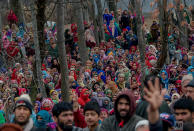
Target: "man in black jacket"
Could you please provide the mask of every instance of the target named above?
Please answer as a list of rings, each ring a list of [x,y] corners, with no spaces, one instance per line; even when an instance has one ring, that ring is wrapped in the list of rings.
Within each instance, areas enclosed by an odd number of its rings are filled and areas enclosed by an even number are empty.
[[[72,104],[65,102],[62,102],[55,104],[52,110],[54,120],[56,123],[57,124],[56,131],[82,131],[82,129],[77,127],[73,126],[74,118],[73,113],[73,109]]]

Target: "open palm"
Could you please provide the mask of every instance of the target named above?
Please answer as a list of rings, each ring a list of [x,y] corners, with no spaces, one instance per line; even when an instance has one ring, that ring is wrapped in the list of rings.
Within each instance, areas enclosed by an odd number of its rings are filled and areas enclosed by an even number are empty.
[[[148,103],[149,101],[150,107],[152,110],[157,110],[160,106],[162,104],[163,98],[166,92],[165,88],[164,91],[163,89],[161,93],[160,89],[159,78],[157,78],[156,77],[155,82],[154,86],[151,80],[148,81],[148,87],[150,88],[144,88],[145,94],[144,98]]]

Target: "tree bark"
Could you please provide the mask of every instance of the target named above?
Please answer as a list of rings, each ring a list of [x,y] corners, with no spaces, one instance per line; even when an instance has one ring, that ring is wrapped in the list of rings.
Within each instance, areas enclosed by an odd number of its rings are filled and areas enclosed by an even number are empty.
[[[159,72],[162,68],[166,61],[168,50],[168,23],[167,8],[167,0],[162,0],[162,3],[161,0],[159,0],[158,3],[159,8],[160,12],[159,17],[159,22],[161,35],[160,38],[161,36],[161,41],[162,49],[161,53],[157,62],[157,68],[156,73],[160,73]]]
[[[47,96],[44,84],[42,80],[43,80],[42,75],[41,66],[42,68],[41,63],[40,51],[39,42],[37,28],[37,23],[35,11],[36,10],[35,7],[35,3],[34,5],[33,0],[29,1],[31,2],[30,6],[31,8],[32,24],[33,34],[35,49],[36,49],[35,52],[36,68],[37,74],[37,78],[36,80],[38,84],[38,88],[40,89],[40,93],[41,93],[43,97],[47,97]]]
[[[46,22],[45,12],[46,8],[46,0],[37,0],[36,3],[37,8],[37,12],[36,17],[37,21],[38,37],[40,47],[41,53],[40,51],[42,60],[44,59],[44,52],[46,49],[45,41],[43,40],[45,40],[44,33],[44,26]]]
[[[98,20],[99,34],[100,42],[103,40],[105,40],[105,34],[103,20],[103,16],[102,18],[103,15],[102,4],[101,0],[96,0],[97,7],[98,11]]]
[[[181,24],[185,21],[184,19],[183,12],[184,14],[184,9],[180,9],[181,1],[179,0],[177,0],[176,7],[177,7],[176,12],[177,14],[178,26],[181,31],[185,33],[183,34],[181,33],[179,33],[180,44],[183,48],[184,47],[188,48],[188,43],[187,36],[186,38],[184,34],[186,34],[187,33],[186,29],[187,30],[185,26],[185,24]]]
[[[143,21],[142,23],[142,18],[141,14],[142,14],[140,9],[141,7],[140,0],[137,0],[135,4],[135,7],[137,15],[137,31],[138,43],[138,47],[140,52],[140,56],[141,72],[142,73],[141,80],[141,84],[142,82],[141,88],[142,86],[141,91],[141,93],[143,93],[143,89],[144,85],[142,84],[145,82],[143,82],[145,78],[145,72],[146,68],[145,61],[145,44],[143,32],[142,27]]]
[[[80,57],[83,65],[85,65],[85,64],[88,59],[88,51],[86,45],[85,37],[84,33],[85,33],[84,29],[83,16],[81,5],[81,0],[74,0],[72,1],[77,4],[72,4],[74,5],[74,9],[76,13],[75,12],[75,17],[74,15],[77,25],[78,41],[78,45],[79,49]]]
[[[191,13],[192,21],[194,21],[194,4],[192,7]]]
[[[98,28],[97,17],[95,13],[95,0],[91,0],[88,2],[88,6],[90,11],[90,16],[94,26],[94,34],[97,46],[98,44],[99,46],[99,33]]]
[[[2,26],[3,28],[2,23],[2,11],[1,10],[2,10],[0,6],[0,45],[1,50],[0,51],[2,51],[3,47],[3,40],[2,37],[3,39]],[[1,1],[0,3],[1,5]]]
[[[84,0],[82,3],[82,8],[83,6],[82,10],[83,8],[83,20],[87,22],[89,22],[89,17],[88,4],[88,0]]]
[[[61,72],[61,88],[62,100],[66,102],[69,102],[69,94],[68,77],[68,69],[67,65],[66,52],[64,38],[64,5],[63,7],[64,0],[58,0],[57,7],[57,42],[59,53],[59,60]]]

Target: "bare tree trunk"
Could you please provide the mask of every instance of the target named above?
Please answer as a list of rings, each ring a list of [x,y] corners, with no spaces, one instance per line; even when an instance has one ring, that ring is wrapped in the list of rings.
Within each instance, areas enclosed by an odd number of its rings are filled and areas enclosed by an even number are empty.
[[[192,21],[194,21],[194,4],[192,7],[191,13]]]
[[[145,44],[143,32],[142,27],[143,21],[142,23],[142,18],[141,14],[142,14],[140,9],[141,5],[139,0],[137,0],[135,4],[135,7],[137,15],[137,29],[138,45],[140,53],[140,57],[141,69],[142,76],[141,77],[141,82],[142,84],[145,82],[143,82],[145,78],[145,72],[146,68],[145,61]],[[144,85],[142,85],[141,91],[141,93],[143,93],[143,89]]]
[[[59,58],[61,73],[61,88],[62,100],[66,102],[69,102],[69,94],[68,77],[68,69],[67,65],[66,52],[64,38],[64,5],[63,7],[64,0],[58,0],[57,7],[57,42],[59,53]]]
[[[98,30],[97,17],[95,14],[95,0],[91,0],[88,2],[88,6],[90,11],[90,16],[94,26],[94,34],[97,46],[98,44],[99,46],[99,34]]]
[[[84,0],[82,3],[82,8],[83,6],[82,10],[83,8],[83,20],[87,22],[89,22],[89,17],[88,4],[88,0]]]
[[[38,37],[37,24],[36,16],[35,11],[36,11],[34,2],[32,1],[34,0],[29,1],[31,2],[30,7],[31,5],[32,22],[33,34],[34,40],[35,50],[36,48],[35,52],[36,68],[37,74],[37,78],[36,80],[38,84],[38,88],[40,89],[40,93],[41,93],[43,97],[47,97],[47,96],[44,84],[42,80],[43,80],[42,76],[41,67],[41,61],[40,52],[39,41]]]
[[[162,3],[161,0],[159,0],[158,3],[159,8],[160,12],[159,17],[159,21],[161,33],[161,41],[162,49],[161,53],[157,62],[157,69],[159,69],[155,72],[158,73],[159,73],[160,69],[162,69],[163,66],[166,61],[168,50],[168,23],[167,8],[167,0],[162,0]]]
[[[105,34],[103,20],[103,16],[102,18],[103,15],[102,4],[101,0],[96,0],[96,2],[98,10],[98,20],[99,34],[100,42],[103,40],[105,40]]]
[[[2,10],[0,6],[0,46],[1,50],[0,51],[2,51],[3,47],[3,40],[2,37],[3,39],[2,26],[3,28],[2,23]],[[1,6],[1,1],[0,4]]]
[[[37,0],[36,2],[37,10],[36,19],[37,17],[37,21],[38,37],[39,42],[41,53],[41,57],[43,61],[44,56],[44,52],[46,48],[45,44],[44,29],[44,25],[46,22],[45,12],[46,8],[46,0]]]
[[[86,47],[86,43],[84,33],[85,33],[84,29],[83,16],[81,5],[81,0],[74,0],[72,1],[77,4],[72,4],[74,5],[74,9],[76,13],[75,12],[75,17],[74,15],[77,24],[78,40],[78,44],[80,56],[81,60],[83,65],[85,65],[85,64],[88,59],[88,52]]]
[[[186,36],[185,38],[185,35],[187,31],[185,30],[187,30],[185,26],[185,24],[181,24],[185,21],[184,19],[183,12],[184,14],[184,9],[180,9],[181,1],[179,0],[177,0],[176,7],[177,7],[176,12],[177,14],[178,26],[181,31],[185,33],[183,34],[184,33],[179,33],[180,44],[183,48],[184,47],[188,48],[188,41]]]

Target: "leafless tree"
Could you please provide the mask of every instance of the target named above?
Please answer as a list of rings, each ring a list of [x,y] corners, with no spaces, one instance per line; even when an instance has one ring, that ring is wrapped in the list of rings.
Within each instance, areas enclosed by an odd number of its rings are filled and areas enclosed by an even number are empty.
[[[163,66],[166,61],[168,50],[168,20],[167,5],[167,0],[160,0],[158,1],[159,13],[160,11],[159,17],[159,21],[161,34],[160,38],[161,36],[161,41],[162,49],[161,53],[157,62],[157,69],[162,69]],[[157,72],[158,74],[158,71]]]
[[[63,7],[64,0],[58,0],[57,5],[57,42],[59,53],[59,59],[61,74],[61,88],[62,100],[68,102],[69,100],[69,95],[68,78],[68,69],[67,65],[66,52],[64,38],[64,5]]]
[[[137,15],[137,32],[138,42],[138,46],[140,53],[140,58],[141,70],[142,74],[141,83],[143,84],[143,80],[145,79],[145,72],[146,68],[145,61],[145,44],[142,25],[143,25],[142,18],[141,13],[142,15],[141,10],[141,6],[140,2],[141,4],[140,0],[136,0],[135,3],[135,7]],[[143,85],[141,86],[144,87]]]
[[[72,5],[75,7],[73,7],[75,11],[75,17],[74,15],[77,25],[78,41],[78,45],[79,49],[80,57],[83,65],[85,65],[85,64],[88,59],[88,52],[86,46],[85,38],[84,33],[85,33],[84,29],[83,16],[81,4],[81,0],[73,0],[74,3],[76,3]]]
[[[38,84],[38,88],[40,89],[40,92],[44,98],[45,97],[47,96],[46,93],[45,87],[43,81],[41,69],[41,62],[40,51],[39,42],[38,35],[37,24],[36,15],[35,11],[36,11],[34,2],[33,0],[29,1],[31,2],[30,7],[31,5],[31,10],[32,22],[33,34],[34,38],[35,52],[36,72],[36,76],[37,74],[36,78],[37,78],[36,80]]]
[[[102,2],[101,0],[96,0],[96,2],[98,13],[98,22],[99,32],[99,36],[100,40],[105,40],[104,26],[103,21],[103,16],[102,18],[103,15]]]

